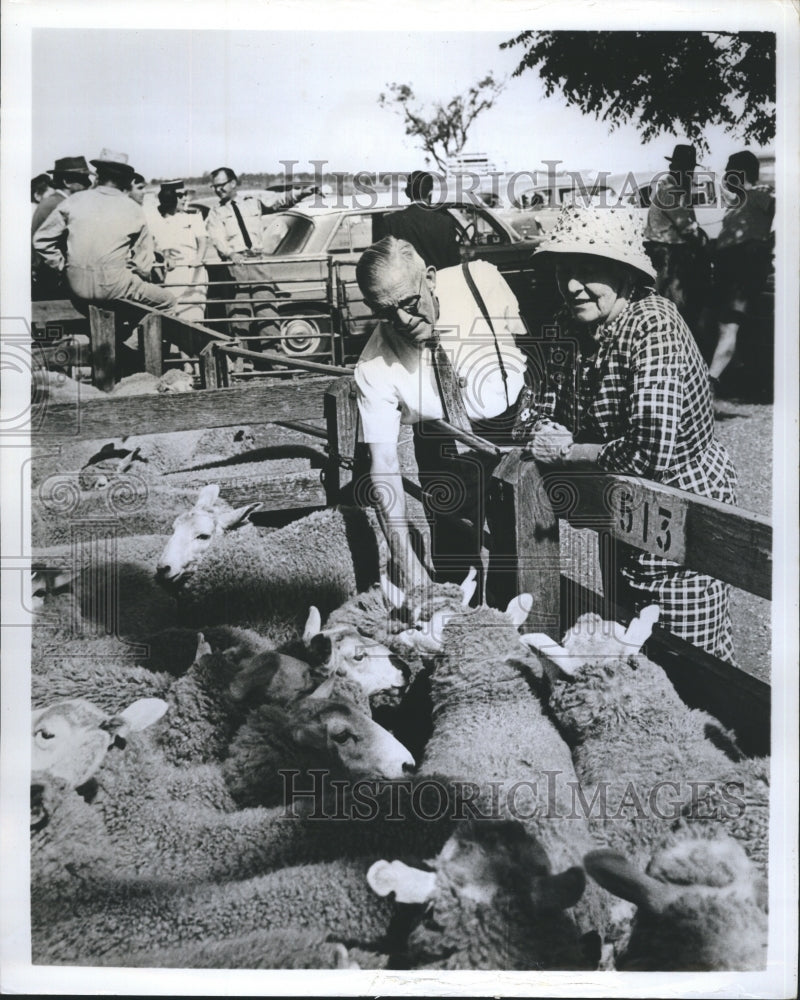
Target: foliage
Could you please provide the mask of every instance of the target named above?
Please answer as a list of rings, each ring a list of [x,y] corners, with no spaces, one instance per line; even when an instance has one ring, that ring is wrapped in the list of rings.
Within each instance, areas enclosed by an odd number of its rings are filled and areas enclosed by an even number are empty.
[[[665,132],[688,137],[703,153],[708,151],[703,129],[718,124],[744,143],[766,144],[775,137],[775,33],[758,32],[562,31],[526,31],[500,45],[502,49],[523,46],[526,52],[515,70],[516,77],[528,69],[538,69],[548,96],[560,90],[568,102],[608,123],[611,129],[632,121],[645,143]]]
[[[427,110],[420,106],[410,84],[388,83],[388,93],[380,93],[378,100],[379,106],[393,111],[402,117],[405,125],[405,134],[418,140],[421,147],[435,162],[440,169],[446,169],[447,161],[460,153],[465,146],[469,130],[478,115],[492,107],[504,84],[489,73],[462,94],[454,97],[446,103],[436,102]]]

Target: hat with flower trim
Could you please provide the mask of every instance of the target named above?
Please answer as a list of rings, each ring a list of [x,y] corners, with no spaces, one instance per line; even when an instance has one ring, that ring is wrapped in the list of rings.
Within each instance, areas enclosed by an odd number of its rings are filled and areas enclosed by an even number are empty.
[[[647,283],[651,285],[656,276],[655,268],[644,250],[642,224],[634,210],[623,207],[612,208],[600,206],[564,205],[554,226],[542,241],[534,254],[534,260],[550,253],[570,253],[594,255],[623,263],[647,278]]]

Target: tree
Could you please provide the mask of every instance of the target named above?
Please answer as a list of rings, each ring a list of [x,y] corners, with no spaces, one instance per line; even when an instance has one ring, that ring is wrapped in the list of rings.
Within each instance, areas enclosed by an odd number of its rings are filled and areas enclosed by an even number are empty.
[[[766,32],[527,31],[501,44],[501,49],[524,46],[526,51],[513,76],[537,67],[549,97],[558,89],[570,103],[608,123],[611,129],[630,121],[638,128],[644,143],[665,132],[684,135],[704,152],[709,152],[703,130],[710,125],[720,125],[745,144],[750,141],[763,146],[775,137],[775,33]]]
[[[464,148],[469,130],[478,115],[492,107],[497,97],[504,87],[504,81],[497,81],[490,72],[463,94],[455,96],[447,103],[435,102],[431,109],[426,110],[418,105],[417,99],[410,85],[393,83],[387,85],[389,93],[380,93],[378,100],[379,106],[393,111],[403,118],[405,125],[405,134],[418,140],[422,148],[441,170],[445,170],[449,159],[458,155]]]

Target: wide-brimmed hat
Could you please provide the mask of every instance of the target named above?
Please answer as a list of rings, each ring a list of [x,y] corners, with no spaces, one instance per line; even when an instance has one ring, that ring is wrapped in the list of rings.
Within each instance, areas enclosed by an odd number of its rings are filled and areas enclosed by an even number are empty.
[[[128,164],[128,154],[117,152],[104,148],[96,159],[89,160],[91,164],[97,167],[102,167],[112,172],[123,175],[127,177],[132,177],[135,172],[134,168]]]
[[[670,157],[664,157],[671,163],[669,164],[677,169],[693,169],[697,164],[697,159],[695,147],[689,144],[676,144]]]
[[[656,278],[656,272],[644,249],[642,223],[632,209],[620,207],[614,208],[598,206],[565,205],[552,229],[545,237],[533,255],[536,259],[550,253],[577,253],[603,257],[628,265],[651,283]]]
[[[65,157],[54,160],[54,168],[45,172],[49,174],[64,173],[77,173],[89,175],[91,172],[83,156]]]

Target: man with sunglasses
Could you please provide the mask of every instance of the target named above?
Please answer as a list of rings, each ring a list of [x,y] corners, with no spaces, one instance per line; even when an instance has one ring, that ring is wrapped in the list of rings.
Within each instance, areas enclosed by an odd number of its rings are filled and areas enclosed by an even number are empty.
[[[314,186],[305,187],[296,193],[289,192],[283,196],[263,194],[258,196],[237,197],[238,177],[230,167],[221,167],[211,173],[211,186],[219,200],[219,205],[212,206],[206,220],[207,235],[222,260],[228,263],[228,269],[235,283],[234,300],[227,308],[233,333],[246,336],[250,333],[249,326],[255,314],[259,321],[254,332],[261,333],[271,329],[276,330],[279,317],[274,305],[276,289],[258,262],[265,254],[263,216],[284,210],[318,189]],[[254,349],[257,344],[245,344]]]
[[[446,417],[450,423],[499,444],[508,443],[524,381],[525,360],[515,341],[526,333],[515,296],[494,264],[481,260],[439,271],[425,263],[409,243],[389,235],[366,250],[358,262],[356,276],[366,304],[379,320],[356,365],[355,376],[364,441],[369,445],[371,496],[387,535],[394,560],[403,568],[406,588],[425,584],[433,567],[437,580],[461,580],[471,565],[480,569],[486,492],[497,457],[465,448],[433,422]],[[414,550],[406,512],[398,447],[403,425],[411,425],[425,511],[431,533],[431,553],[421,558]],[[453,528],[453,517],[469,520],[471,529]]]

